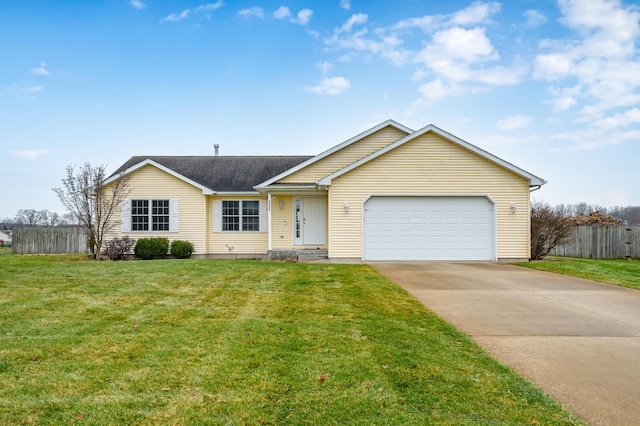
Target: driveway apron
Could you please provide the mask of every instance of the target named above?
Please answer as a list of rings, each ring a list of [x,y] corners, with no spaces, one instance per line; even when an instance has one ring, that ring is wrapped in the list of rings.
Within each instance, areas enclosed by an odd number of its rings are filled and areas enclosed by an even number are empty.
[[[552,396],[577,415],[593,425],[627,425],[640,424],[640,291],[499,263],[391,262],[376,262],[371,265],[404,288],[442,318],[470,336],[496,358],[511,367]]]

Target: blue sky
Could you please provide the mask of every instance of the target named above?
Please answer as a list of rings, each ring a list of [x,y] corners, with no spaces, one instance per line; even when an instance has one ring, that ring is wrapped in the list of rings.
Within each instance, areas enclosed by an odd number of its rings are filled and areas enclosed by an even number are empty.
[[[67,164],[105,164],[110,173],[133,155],[213,155],[213,144],[220,144],[221,155],[317,154],[389,118],[416,129],[431,123],[549,181],[534,197],[554,204],[582,202],[604,205],[640,205],[640,7],[637,2],[606,0],[423,1],[419,0],[372,1],[344,0],[310,1],[161,1],[157,0],[69,1],[18,1],[0,2],[0,149],[2,153],[0,218],[12,217],[18,209],[45,209],[65,213],[51,188],[59,186]]]

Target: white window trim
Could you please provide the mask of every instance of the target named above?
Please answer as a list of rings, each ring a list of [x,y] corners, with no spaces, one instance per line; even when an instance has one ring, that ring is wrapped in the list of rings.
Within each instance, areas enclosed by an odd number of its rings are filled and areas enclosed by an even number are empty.
[[[222,199],[213,200],[213,216],[212,227],[213,232],[230,233],[259,233],[268,231],[267,207],[267,203],[264,199],[254,198],[249,199],[243,198],[226,198]],[[239,211],[240,225],[239,230],[222,230],[222,201],[235,201],[239,202]],[[242,201],[258,201],[259,205],[259,230],[242,230]]]
[[[155,197],[151,198],[141,197],[137,197],[125,200],[121,203],[121,231],[127,233],[154,234],[158,234],[170,232],[179,232],[179,200],[177,199]],[[169,230],[155,231],[150,229],[148,230],[139,230],[133,231],[132,228],[131,207],[133,199],[138,200],[145,200],[149,201],[149,227],[152,228],[152,200],[169,200]]]

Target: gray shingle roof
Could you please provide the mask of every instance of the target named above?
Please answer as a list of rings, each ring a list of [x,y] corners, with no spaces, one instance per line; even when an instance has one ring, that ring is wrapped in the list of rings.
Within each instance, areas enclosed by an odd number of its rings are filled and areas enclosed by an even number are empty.
[[[237,192],[254,191],[253,187],[313,157],[311,156],[133,156],[111,175],[116,175],[146,160],[152,160],[210,189],[220,192]]]

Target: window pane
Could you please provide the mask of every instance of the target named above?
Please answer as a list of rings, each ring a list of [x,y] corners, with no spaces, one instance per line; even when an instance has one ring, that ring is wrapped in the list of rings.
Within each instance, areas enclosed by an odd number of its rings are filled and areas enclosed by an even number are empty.
[[[149,204],[148,200],[132,200],[131,205],[131,227],[132,231],[149,231],[149,219],[148,215],[149,211]]]
[[[259,231],[259,201],[255,201],[243,201],[242,224],[242,231]]]
[[[222,231],[239,231],[240,217],[240,201],[222,201]]]
[[[169,200],[152,200],[152,231],[169,231]]]

